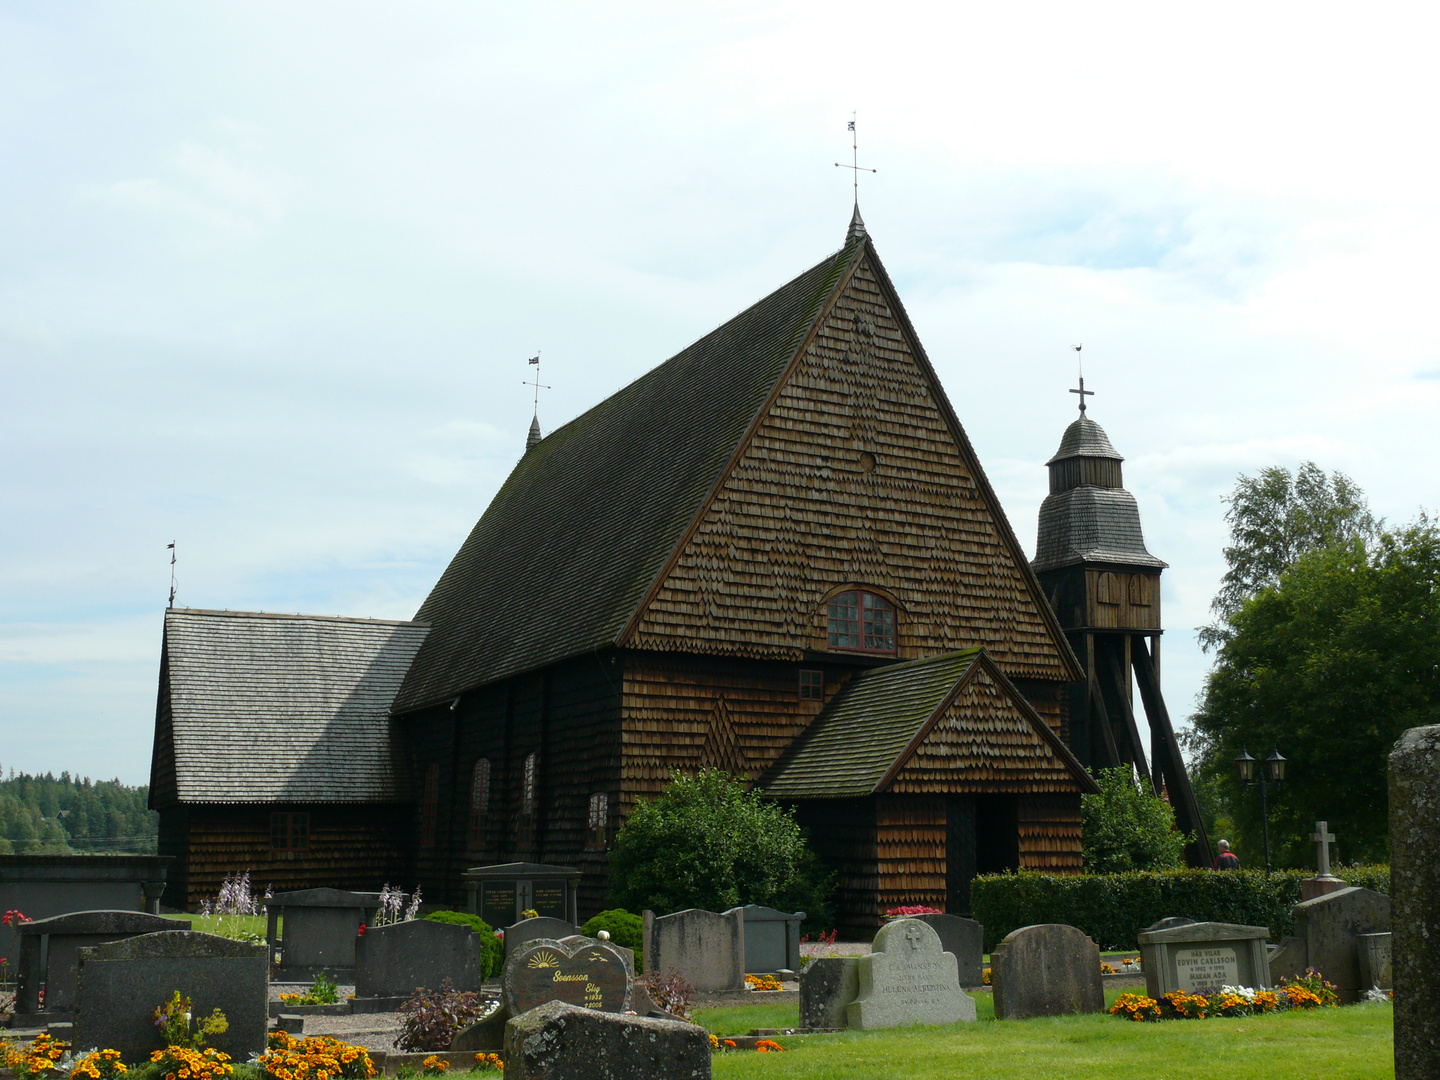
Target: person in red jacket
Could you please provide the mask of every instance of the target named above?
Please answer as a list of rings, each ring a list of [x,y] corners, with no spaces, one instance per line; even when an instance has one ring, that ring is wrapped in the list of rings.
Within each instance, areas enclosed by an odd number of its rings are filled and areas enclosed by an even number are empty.
[[[1237,856],[1230,850],[1230,846],[1227,840],[1221,838],[1217,843],[1219,853],[1215,860],[1212,869],[1217,870],[1235,870],[1240,868],[1240,862]]]

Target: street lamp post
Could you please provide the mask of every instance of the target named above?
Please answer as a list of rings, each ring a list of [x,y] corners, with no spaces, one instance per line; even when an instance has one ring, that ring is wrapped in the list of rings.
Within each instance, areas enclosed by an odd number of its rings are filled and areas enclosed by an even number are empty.
[[[1268,785],[1278,786],[1284,782],[1287,761],[1276,748],[1263,763],[1265,767],[1263,771],[1256,769],[1261,763],[1244,749],[1235,761],[1240,780],[1248,786],[1259,784],[1262,807],[1262,828],[1265,862],[1265,872],[1268,877],[1271,872],[1271,866],[1268,830]]]

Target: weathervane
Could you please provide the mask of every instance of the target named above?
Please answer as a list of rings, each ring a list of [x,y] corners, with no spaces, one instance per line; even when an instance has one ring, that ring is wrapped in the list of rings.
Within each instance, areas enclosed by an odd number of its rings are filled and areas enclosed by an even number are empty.
[[[542,388],[549,389],[553,387],[539,382],[540,373],[539,369],[540,359],[540,350],[537,350],[537,354],[533,357],[528,359],[528,363],[536,366],[536,369],[534,381],[524,380],[521,384],[535,387],[534,398],[534,411],[538,417],[538,391]]]
[[[172,542],[166,545],[171,552],[171,580],[169,594],[168,607],[173,608],[176,594],[176,543]]]
[[[1070,389],[1069,393],[1079,394],[1079,408],[1082,418],[1086,410],[1085,396],[1094,396],[1094,392],[1084,390],[1083,367],[1081,355],[1082,345],[1077,344],[1072,346],[1077,355],[1077,363],[1079,389]]]
[[[852,169],[855,205],[858,209],[858,174],[862,171],[876,173],[877,169],[858,167],[858,144],[856,132],[856,113],[852,110],[852,120],[847,123],[847,128],[852,135],[852,164],[848,166],[838,162],[834,166]]]

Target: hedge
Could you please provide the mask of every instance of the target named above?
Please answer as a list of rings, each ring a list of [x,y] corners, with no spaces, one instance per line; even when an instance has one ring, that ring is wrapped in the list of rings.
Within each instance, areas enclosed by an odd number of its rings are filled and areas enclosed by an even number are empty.
[[[971,885],[972,915],[985,926],[985,946],[987,951],[1015,929],[1032,924],[1064,923],[1078,927],[1108,951],[1136,949],[1138,932],[1168,916],[1270,927],[1270,940],[1277,941],[1293,931],[1292,906],[1300,901],[1300,882],[1314,873],[1297,870],[1276,871],[1268,877],[1256,870],[1217,872],[1202,870],[1147,871],[1105,875],[1051,875],[1023,871],[975,877]],[[1389,894],[1388,865],[1337,867],[1334,872],[1352,885]]]

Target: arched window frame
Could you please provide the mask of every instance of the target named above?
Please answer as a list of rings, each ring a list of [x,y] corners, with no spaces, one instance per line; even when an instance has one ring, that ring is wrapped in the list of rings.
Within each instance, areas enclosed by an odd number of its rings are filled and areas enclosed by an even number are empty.
[[[608,838],[608,820],[609,798],[607,793],[598,792],[591,795],[589,802],[587,825],[586,850],[601,851],[606,849]]]
[[[420,840],[421,846],[429,847],[435,845],[438,819],[439,785],[439,763],[432,763],[427,766],[424,776],[420,812]]]
[[[898,647],[898,608],[892,601],[877,592],[858,588],[843,591],[830,597],[827,602],[827,642],[830,650],[878,655],[896,655]]]
[[[525,757],[522,768],[521,797],[517,827],[517,844],[528,847],[534,841],[536,777],[538,769],[537,753],[532,752]]]
[[[484,847],[486,821],[488,816],[490,798],[491,764],[488,758],[480,757],[473,766],[468,829],[468,844],[473,849],[479,849]]]
[[[1121,602],[1120,587],[1116,574],[1105,570],[1099,574],[1096,587],[1096,599],[1100,604],[1117,605]]]

